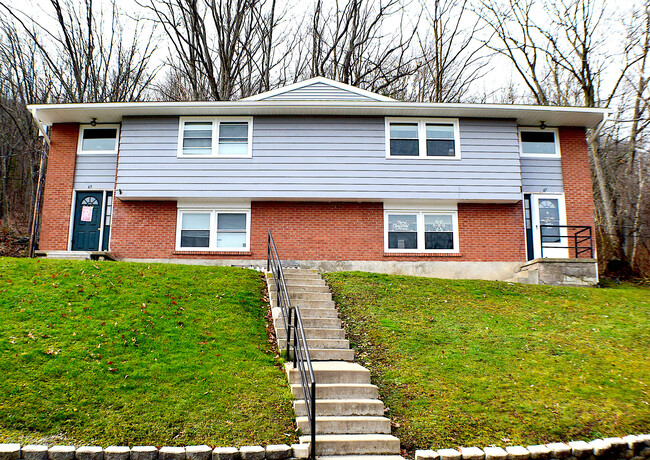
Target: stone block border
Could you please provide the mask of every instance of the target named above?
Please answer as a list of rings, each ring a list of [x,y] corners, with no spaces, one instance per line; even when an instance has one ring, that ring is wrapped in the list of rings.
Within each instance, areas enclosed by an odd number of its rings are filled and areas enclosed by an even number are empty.
[[[613,438],[597,439],[590,442],[578,441],[529,446],[510,446],[505,448],[493,447],[486,447],[482,449],[475,447],[462,447],[458,449],[424,450],[415,450],[415,460],[643,460],[650,459],[650,434],[644,435],[631,435],[620,438]]]
[[[308,444],[295,444],[291,446],[284,444],[265,446],[244,446],[238,449],[233,447],[218,447],[212,448],[206,445],[181,447],[135,446],[131,448],[127,446],[111,446],[104,449],[97,446],[58,446],[7,444],[0,444],[0,460],[271,460],[304,459],[308,457]]]

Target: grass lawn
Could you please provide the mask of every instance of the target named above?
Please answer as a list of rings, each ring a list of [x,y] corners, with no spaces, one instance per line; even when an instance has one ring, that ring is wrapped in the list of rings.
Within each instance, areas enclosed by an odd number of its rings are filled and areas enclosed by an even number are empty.
[[[292,399],[281,369],[270,347],[265,328],[267,306],[263,300],[263,280],[258,272],[243,269],[159,264],[38,260],[2,258],[0,262],[0,442],[33,442],[108,445],[177,445],[204,444],[219,446],[274,443],[294,440]]]
[[[406,449],[461,446],[512,445],[614,436],[650,431],[650,289],[627,284],[605,288],[561,288],[466,280],[458,281],[382,275],[355,272],[326,274],[332,288],[360,362],[369,367],[395,425],[394,431]]]

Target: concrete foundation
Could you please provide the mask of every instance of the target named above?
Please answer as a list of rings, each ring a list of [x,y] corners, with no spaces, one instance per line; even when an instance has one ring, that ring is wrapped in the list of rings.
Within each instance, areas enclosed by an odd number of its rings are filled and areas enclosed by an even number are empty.
[[[395,261],[325,261],[303,260],[287,260],[282,262],[285,268],[297,268],[318,270],[319,272],[360,271],[377,273],[451,279],[475,279],[504,281],[511,278],[517,269],[521,266],[521,262],[472,262],[438,261],[415,262]],[[125,261],[152,263],[172,263],[223,266],[234,266],[262,270],[266,270],[266,260],[249,260],[227,259],[211,260],[189,259],[121,259]]]
[[[557,286],[595,286],[598,282],[598,268],[596,259],[557,259],[545,258],[531,260],[521,266],[512,281],[528,284],[550,285]]]

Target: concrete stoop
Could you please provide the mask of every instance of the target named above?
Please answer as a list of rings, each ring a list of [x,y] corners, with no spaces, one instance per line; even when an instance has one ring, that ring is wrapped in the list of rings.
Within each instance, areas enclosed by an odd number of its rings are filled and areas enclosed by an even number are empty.
[[[519,267],[512,278],[504,281],[526,284],[532,284],[558,286],[595,286],[598,282],[598,268],[596,259],[568,259],[538,258],[527,262]]]
[[[384,417],[385,407],[379,398],[377,386],[371,384],[369,370],[353,362],[355,353],[351,349],[327,285],[320,275],[313,270],[285,269],[284,273],[289,296],[293,305],[300,307],[316,381],[316,452],[321,460],[401,460],[399,439],[391,435],[391,424],[389,419]],[[292,393],[296,399],[294,403],[297,425],[301,432],[300,443],[310,443],[310,430],[299,373],[290,363],[286,363],[286,370]],[[271,276],[267,275],[268,286],[275,330],[280,350],[286,349],[286,334],[280,310],[277,306],[277,291]]]

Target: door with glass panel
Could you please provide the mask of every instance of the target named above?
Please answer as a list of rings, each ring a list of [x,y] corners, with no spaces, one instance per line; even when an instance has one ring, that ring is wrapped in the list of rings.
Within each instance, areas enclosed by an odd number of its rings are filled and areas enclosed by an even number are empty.
[[[568,258],[568,244],[566,236],[568,232],[562,226],[566,225],[566,215],[563,195],[554,195],[540,194],[531,196],[530,204],[531,208],[533,232],[533,252],[535,258]]]

